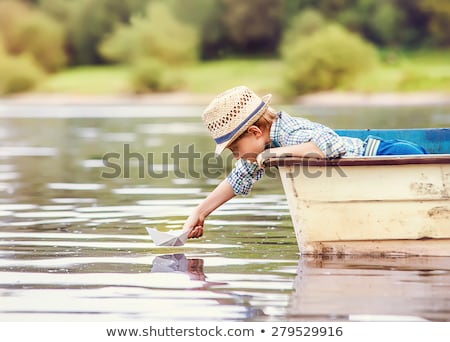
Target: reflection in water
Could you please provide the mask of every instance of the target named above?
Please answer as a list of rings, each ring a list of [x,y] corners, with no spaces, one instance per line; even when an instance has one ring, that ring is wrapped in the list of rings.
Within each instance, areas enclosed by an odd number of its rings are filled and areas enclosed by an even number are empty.
[[[214,148],[197,115],[204,107],[138,106],[4,106],[0,124],[0,320],[40,321],[75,320],[147,320],[254,320],[307,320],[312,318],[358,320],[385,317],[413,317],[432,320],[450,320],[448,259],[298,259],[298,249],[286,200],[279,179],[263,179],[248,197],[234,199],[214,213],[207,222],[205,235],[202,239],[189,241],[181,248],[155,247],[144,228],[148,225],[162,230],[179,229],[195,206],[225,175],[226,170],[217,178],[177,176],[175,165],[165,165],[163,160],[154,160],[154,166],[169,171],[165,178],[139,177],[138,163],[131,163],[130,177],[102,178],[101,173],[110,171],[101,161],[106,152],[122,152],[126,143],[133,152],[160,156],[177,146],[187,147],[192,144],[203,157]],[[336,128],[377,127],[428,127],[446,123],[450,108],[423,108],[419,110],[349,110],[335,115],[328,110],[308,110],[311,119]],[[286,108],[293,114],[303,111]]]
[[[154,273],[175,272],[190,273],[191,268],[202,274],[202,278],[201,281],[205,279],[203,271],[203,259],[192,259],[188,260],[184,254],[169,254],[167,255],[158,256],[153,260],[152,272]],[[191,267],[188,266],[191,265]]]
[[[227,283],[225,282],[214,282],[208,281],[204,271],[204,260],[200,258],[188,258],[183,254],[169,254],[156,257],[153,262],[152,273],[180,273],[185,274],[192,280],[199,280],[203,282],[203,289],[207,289],[217,294],[216,302],[222,307],[229,306],[236,306],[242,308],[242,318],[246,320],[256,319],[257,318],[261,319],[265,317],[265,314],[263,310],[252,306],[252,296],[246,295],[220,290],[220,288],[226,287]]]
[[[294,287],[295,291],[290,301],[289,315],[302,319],[326,319],[384,321],[449,320],[450,302],[448,295],[450,291],[450,259],[441,257],[413,257],[379,258],[348,257],[307,257],[300,260]]]

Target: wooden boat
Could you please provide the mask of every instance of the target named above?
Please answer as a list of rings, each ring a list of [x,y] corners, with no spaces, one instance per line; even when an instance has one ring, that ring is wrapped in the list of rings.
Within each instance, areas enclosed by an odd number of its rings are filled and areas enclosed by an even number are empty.
[[[351,158],[342,158],[334,160],[289,157],[268,159],[265,165],[278,167],[287,198],[294,227],[301,254],[318,254],[419,255],[450,256],[450,129],[377,130],[340,130],[337,134],[365,139],[368,134],[376,135],[386,139],[398,138],[417,142],[425,147],[432,154],[409,156],[385,156]]]

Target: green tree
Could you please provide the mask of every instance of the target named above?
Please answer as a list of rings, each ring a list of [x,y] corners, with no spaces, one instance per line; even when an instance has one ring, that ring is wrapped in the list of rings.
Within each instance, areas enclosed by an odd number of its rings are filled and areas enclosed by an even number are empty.
[[[195,27],[198,32],[199,38],[199,54],[202,59],[211,59],[225,56],[231,49],[230,43],[226,36],[226,31],[222,16],[224,12],[224,3],[220,0],[213,1],[209,0],[193,0],[189,1],[181,0],[168,0],[167,2],[175,16],[184,22]]]
[[[178,88],[182,83],[182,77],[177,72],[177,66],[195,62],[198,57],[198,37],[197,32],[192,26],[182,22],[175,17],[166,4],[160,1],[153,1],[148,7],[145,15],[133,18],[131,24],[118,26],[114,33],[101,43],[99,50],[104,58],[114,62],[131,64],[131,84],[135,92],[140,93],[148,91],[169,91]]]
[[[377,53],[375,48],[359,36],[338,25],[329,25],[311,35],[298,37],[297,41],[291,42],[287,46],[283,46],[283,58],[285,62],[287,71],[286,78],[288,85],[295,94],[299,94],[316,91],[333,89],[343,82],[375,66],[377,62]]]
[[[175,70],[168,68],[166,64],[157,59],[151,58],[146,58],[144,59],[140,59],[134,62],[131,69],[130,81],[133,89],[136,93],[155,92],[164,92],[176,90],[182,83],[180,76]]]
[[[251,1],[231,0],[222,0],[224,4],[223,20],[227,34],[227,36],[238,52],[249,54],[262,53],[266,53],[273,54],[276,50],[281,37],[283,5],[281,0],[255,0]]]
[[[17,32],[16,37],[22,46],[20,47],[19,52],[29,52],[42,67],[47,71],[52,72],[59,70],[67,64],[67,57],[65,49],[65,44],[66,40],[65,33],[63,26],[58,22],[44,13],[39,11],[34,11],[25,19],[20,21],[16,27]]]
[[[326,24],[326,20],[317,10],[313,9],[307,9],[300,12],[295,16],[291,20],[288,26],[283,33],[283,40],[282,45],[287,46],[296,41],[301,36],[307,36],[312,34],[323,28]]]
[[[16,36],[17,35],[16,28],[18,24],[23,18],[28,17],[31,11],[30,7],[23,3],[19,1],[9,0],[0,0],[0,39],[2,40],[4,48],[8,53],[19,53],[22,47]]]
[[[14,55],[27,54],[31,56],[42,66],[48,71],[55,71],[65,66],[67,62],[67,57],[65,49],[65,44],[66,40],[64,28],[59,22],[37,8],[31,7],[20,1],[0,1],[0,35],[4,43],[7,53]]]
[[[103,57],[113,62],[130,63],[138,59],[147,58],[154,58],[171,65],[175,65],[193,62],[197,59],[198,43],[197,33],[192,27],[177,20],[173,15],[165,4],[161,2],[154,2],[149,5],[145,16],[134,18],[130,25],[123,25],[117,28],[115,32],[102,42],[99,49]]]
[[[427,25],[427,27],[432,37],[433,42],[437,45],[445,47],[450,47],[450,1],[426,0],[419,0],[419,6],[423,11],[429,15],[429,19]]]
[[[198,29],[200,36],[200,51],[202,58],[208,59],[233,55],[241,55],[276,54],[278,45],[280,41],[283,23],[283,0],[255,0],[251,1],[229,0],[194,0],[190,1],[178,0],[167,1],[178,18],[193,25]]]
[[[294,16],[297,11],[302,11],[308,8],[313,8],[319,11],[327,20],[336,21],[353,31],[358,32],[371,41],[381,46],[396,46],[410,48],[416,48],[424,45],[435,46],[448,46],[449,36],[448,30],[450,19],[449,1],[431,0],[285,0],[285,13],[287,18]]]
[[[7,52],[1,37],[0,38],[0,95],[9,94],[20,92],[27,91],[35,87],[41,80],[44,76],[44,72],[34,59],[34,58],[24,53],[19,55],[13,56]]]
[[[43,11],[59,21],[64,24],[67,25],[78,4],[78,1],[58,0],[37,0],[38,7]]]
[[[129,23],[133,14],[141,12],[143,7],[148,2],[145,0],[81,0],[73,10],[70,16],[68,25],[69,37],[69,43],[73,51],[73,56],[75,64],[94,64],[103,62],[101,55],[97,52],[99,43],[112,33],[117,25],[121,23]]]

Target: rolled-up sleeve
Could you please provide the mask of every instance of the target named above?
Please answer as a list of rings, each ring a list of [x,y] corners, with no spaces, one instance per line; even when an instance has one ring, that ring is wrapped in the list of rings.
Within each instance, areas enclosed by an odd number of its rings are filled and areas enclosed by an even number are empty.
[[[232,186],[233,190],[236,195],[248,195],[250,192],[254,184],[262,177],[264,173],[264,169],[258,166],[256,162],[252,163],[244,159],[240,159],[236,164],[235,168],[230,173],[227,178],[228,183]]]

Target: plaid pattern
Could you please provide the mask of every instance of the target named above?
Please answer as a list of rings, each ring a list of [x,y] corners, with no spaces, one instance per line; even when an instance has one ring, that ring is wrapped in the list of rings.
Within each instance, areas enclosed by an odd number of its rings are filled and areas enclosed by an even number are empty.
[[[272,147],[278,147],[296,145],[312,141],[323,151],[327,158],[332,159],[332,158],[360,156],[364,154],[364,144],[362,140],[356,138],[344,137],[340,137],[331,129],[321,124],[313,122],[303,118],[293,118],[284,112],[280,112],[277,119],[272,125],[270,133],[270,137],[272,142]],[[259,168],[256,162],[252,163],[241,158],[236,164],[235,168],[231,172],[227,179],[233,190],[236,195],[246,195],[251,191],[253,184],[263,176],[264,172],[264,168]]]
[[[363,153],[363,144],[362,140],[356,138],[344,137],[339,136],[331,129],[321,124],[313,122],[303,118],[294,118],[283,112],[279,112],[277,120],[273,123],[270,134],[271,140],[274,147],[296,145],[310,141],[314,142],[325,155],[330,159],[344,156],[348,157],[355,156],[361,156]]]
[[[233,190],[236,195],[248,195],[253,187],[253,184],[257,182],[262,177],[264,173],[264,169],[258,166],[257,162],[250,162],[245,159],[239,159],[236,164],[235,168],[231,172],[227,178],[228,183],[232,186]]]

